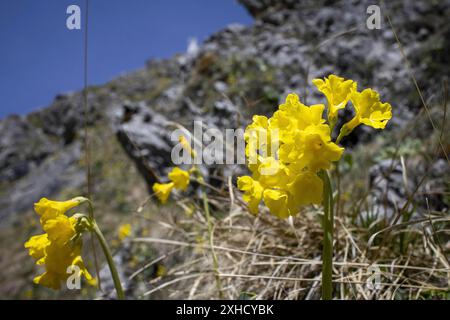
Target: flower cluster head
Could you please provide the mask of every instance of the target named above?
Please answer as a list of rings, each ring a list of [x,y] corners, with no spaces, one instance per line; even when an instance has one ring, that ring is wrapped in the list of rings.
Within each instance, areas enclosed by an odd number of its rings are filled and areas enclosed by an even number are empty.
[[[330,169],[332,163],[340,159],[344,150],[338,143],[342,137],[348,134],[359,124],[363,124],[378,128],[384,128],[388,120],[392,117],[390,104],[380,102],[379,95],[371,89],[367,89],[359,93],[357,89],[357,83],[331,74],[328,78],[312,80],[319,90],[327,97],[328,122],[322,117],[326,106],[322,104],[307,106],[300,101],[298,96],[294,93],[289,94],[286,100],[270,118],[263,116],[255,115],[251,124],[247,126],[244,136],[246,143],[246,154],[249,169],[253,175],[239,177],[237,182],[238,188],[244,192],[243,200],[248,203],[249,211],[256,214],[261,200],[268,207],[271,213],[281,218],[285,218],[298,213],[301,206],[322,203],[323,183],[318,174],[321,170]],[[350,100],[355,110],[355,117],[343,126],[338,141],[332,141],[332,131],[338,119],[338,111],[346,107]]]
[[[68,210],[81,204],[84,199],[80,197],[65,201],[53,201],[43,198],[34,206],[36,212],[40,217],[40,222],[45,233],[31,237],[24,245],[29,251],[29,255],[36,260],[36,264],[45,268],[45,272],[34,278],[34,283],[53,289],[60,289],[61,282],[66,281],[69,276],[74,273],[68,273],[68,267],[73,266],[77,266],[79,271],[78,277],[84,276],[88,283],[92,285],[96,285],[96,280],[89,273],[83,262],[81,255],[82,244],[81,237],[81,230],[79,226],[79,219],[75,216],[68,217],[65,214]]]
[[[153,186],[153,190],[158,198],[162,204],[166,203],[169,197],[171,192],[174,188],[184,191],[186,190],[189,184],[190,180],[190,172],[181,169],[175,166],[168,175],[170,182],[161,184],[162,183],[155,183]]]

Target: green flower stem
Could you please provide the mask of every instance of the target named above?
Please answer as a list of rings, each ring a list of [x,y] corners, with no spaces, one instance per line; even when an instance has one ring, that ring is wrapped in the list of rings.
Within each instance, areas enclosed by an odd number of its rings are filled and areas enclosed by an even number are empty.
[[[110,251],[106,241],[102,233],[97,224],[94,219],[94,221],[92,221],[92,231],[94,232],[97,237],[99,241],[106,258],[113,280],[117,295],[118,299],[120,300],[124,300],[125,298],[120,279],[116,268]]]
[[[333,249],[333,232],[334,228],[333,207],[333,201],[332,188],[329,176],[327,172],[323,170],[320,172],[320,176],[324,183],[323,202],[324,211],[323,222],[323,226],[324,236],[323,240],[322,271],[322,300],[332,300],[332,271]]]
[[[340,130],[339,134],[335,142],[337,144],[339,144],[341,140],[352,132],[354,128],[356,128],[360,123],[358,119],[356,117],[351,120],[343,125]]]
[[[335,142],[337,144],[339,144],[342,139],[345,135],[345,133],[344,135],[342,131],[341,131],[338,136]]]
[[[209,206],[208,200],[206,192],[202,186],[202,195],[205,213],[207,221],[207,225],[209,238],[209,245],[210,245],[213,262],[213,267],[215,275],[216,280],[216,284],[219,296],[219,299],[223,299],[222,287],[219,273],[218,268],[218,261],[217,256],[214,249],[213,240],[213,236],[211,219],[210,215]]]

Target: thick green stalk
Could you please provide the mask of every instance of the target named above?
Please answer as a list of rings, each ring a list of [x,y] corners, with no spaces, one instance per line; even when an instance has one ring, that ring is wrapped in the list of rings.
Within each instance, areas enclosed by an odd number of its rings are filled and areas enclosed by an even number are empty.
[[[332,300],[332,272],[333,250],[333,232],[334,228],[333,205],[333,201],[332,188],[329,176],[327,172],[324,170],[320,172],[320,176],[324,184],[323,201],[324,212],[323,221],[323,229],[324,233],[323,242],[322,269],[322,300]]]
[[[106,241],[103,235],[96,222],[92,220],[92,231],[94,232],[98,239],[100,243],[102,249],[104,253],[111,273],[116,291],[118,299],[120,300],[124,300],[125,298],[120,279],[116,268],[110,251]]]

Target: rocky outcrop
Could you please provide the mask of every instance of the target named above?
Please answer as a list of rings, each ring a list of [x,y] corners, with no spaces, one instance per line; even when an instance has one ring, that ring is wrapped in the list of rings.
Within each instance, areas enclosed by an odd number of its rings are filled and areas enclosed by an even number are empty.
[[[169,121],[163,116],[157,113],[153,113],[143,104],[137,104],[135,105],[126,103],[123,107],[121,111],[117,116],[115,126],[117,137],[127,154],[133,159],[144,179],[147,183],[150,191],[152,185],[160,180],[160,176],[164,173],[164,169],[170,161],[171,148],[173,144],[170,139],[170,130]]]
[[[56,151],[56,145],[45,141],[43,131],[36,128],[23,118],[18,116],[12,116],[2,121],[0,128],[0,181],[11,182],[16,180],[28,174],[32,168],[39,166],[44,158]]]

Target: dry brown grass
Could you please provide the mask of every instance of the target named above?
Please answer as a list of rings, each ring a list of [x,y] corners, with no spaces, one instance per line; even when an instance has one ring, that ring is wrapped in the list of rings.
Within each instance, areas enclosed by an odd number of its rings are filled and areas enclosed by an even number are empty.
[[[281,220],[264,211],[257,217],[250,215],[241,201],[239,193],[234,189],[231,196],[210,196],[210,203],[216,215],[213,230],[213,245],[219,260],[219,273],[225,299],[251,298],[264,299],[320,299],[322,231],[320,221],[321,207],[308,208],[292,220]],[[338,299],[414,299],[440,296],[448,292],[450,268],[442,245],[436,241],[436,223],[449,225],[450,217],[444,214],[436,215],[424,219],[415,220],[396,226],[388,245],[381,248],[381,243],[370,245],[368,239],[372,234],[368,228],[352,224],[349,217],[336,218],[334,267],[334,297]],[[143,277],[146,287],[138,296],[151,298],[162,297],[173,299],[213,299],[219,297],[212,266],[211,248],[208,243],[208,235],[204,213],[200,207],[196,207],[191,217],[178,210],[169,210],[161,220],[153,220],[154,229],[158,229],[159,237],[141,237],[133,239],[134,244],[145,244],[157,249],[161,255],[135,272],[131,278],[135,281],[141,272],[174,256],[171,262],[166,264],[167,272],[151,280]],[[394,247],[395,238],[407,232],[415,240],[409,242],[407,251],[400,255]],[[376,290],[369,289],[366,284],[375,265],[380,269],[380,287]],[[191,198],[178,201],[179,207],[185,207],[187,203],[192,203]],[[390,228],[385,228],[378,235],[386,233]],[[449,231],[441,228],[439,232]]]

